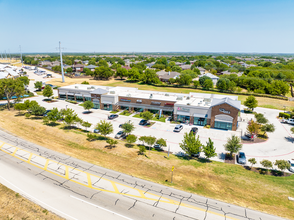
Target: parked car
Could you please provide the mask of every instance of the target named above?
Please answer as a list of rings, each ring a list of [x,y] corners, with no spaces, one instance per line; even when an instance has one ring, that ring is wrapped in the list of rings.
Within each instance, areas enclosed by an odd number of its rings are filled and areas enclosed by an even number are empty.
[[[139,125],[147,125],[148,123],[148,121],[144,119],[142,119],[139,123]]]
[[[237,162],[240,164],[246,164],[246,157],[244,152],[239,152],[237,156]]]
[[[282,119],[282,121],[280,122],[290,124],[294,124],[294,119]]]
[[[155,149],[159,150],[163,150],[162,145],[158,144],[156,144],[152,147]]]
[[[51,110],[46,110],[46,112],[42,115],[45,117],[47,117],[47,115],[50,111],[51,113]]]
[[[294,172],[294,159],[290,159],[292,160],[288,160],[288,161],[290,165],[289,171]]]
[[[192,132],[196,135],[198,131],[198,128],[196,127],[192,127],[190,131],[190,134]]]
[[[116,114],[112,114],[108,116],[108,119],[112,120],[113,119],[117,118],[119,116]]]
[[[125,133],[123,131],[119,131],[115,136],[116,140],[117,139],[124,137]]]
[[[174,129],[174,132],[179,132],[183,129],[183,125],[176,125]]]
[[[98,129],[94,129],[93,133],[94,132],[95,133],[99,133],[100,131]]]

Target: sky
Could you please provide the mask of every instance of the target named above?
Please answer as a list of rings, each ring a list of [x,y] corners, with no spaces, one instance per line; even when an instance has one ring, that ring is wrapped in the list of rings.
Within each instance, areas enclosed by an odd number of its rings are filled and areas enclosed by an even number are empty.
[[[183,0],[179,1],[171,0],[108,0],[104,1],[96,0],[51,0],[47,1],[37,0],[0,0],[0,53],[7,52],[15,53],[19,52],[19,45],[21,45],[22,51],[27,53],[31,52],[47,53],[58,52],[59,40],[64,52],[143,52],[222,52],[265,53],[294,53],[294,0]]]

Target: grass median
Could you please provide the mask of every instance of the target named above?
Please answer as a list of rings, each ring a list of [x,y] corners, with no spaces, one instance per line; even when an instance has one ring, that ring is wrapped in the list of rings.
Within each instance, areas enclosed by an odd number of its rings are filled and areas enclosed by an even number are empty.
[[[15,111],[5,111],[0,112],[0,127],[1,127],[27,140],[48,148],[91,163],[151,181],[212,198],[277,215],[291,219],[294,219],[294,202],[288,200],[288,196],[294,197],[294,175],[287,177],[279,177],[263,175],[246,170],[242,166],[226,164],[219,162],[207,162],[203,160],[189,160],[173,155],[166,159],[167,154],[162,152],[151,151],[149,158],[138,155],[138,147],[127,148],[124,141],[120,141],[115,148],[109,149],[105,146],[109,145],[103,140],[99,141],[87,141],[86,133],[78,132],[72,132],[71,130],[61,129],[62,125],[54,126],[49,126],[43,125],[42,120],[27,119],[23,116],[14,116],[19,113]],[[171,176],[171,169],[173,165],[175,167],[174,171],[173,184],[169,183]]]

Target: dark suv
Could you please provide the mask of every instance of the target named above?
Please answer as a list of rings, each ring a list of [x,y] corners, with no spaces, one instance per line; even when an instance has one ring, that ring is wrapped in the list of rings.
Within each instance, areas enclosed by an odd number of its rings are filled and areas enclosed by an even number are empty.
[[[139,125],[143,125],[143,126],[148,124],[148,121],[143,119],[143,121],[142,119],[139,123]]]
[[[119,116],[116,114],[111,114],[113,115],[109,115],[108,118],[109,119],[111,120],[117,118]]]
[[[190,131],[190,134],[192,131],[194,135],[196,135],[198,131],[198,128],[196,127],[192,127]]]

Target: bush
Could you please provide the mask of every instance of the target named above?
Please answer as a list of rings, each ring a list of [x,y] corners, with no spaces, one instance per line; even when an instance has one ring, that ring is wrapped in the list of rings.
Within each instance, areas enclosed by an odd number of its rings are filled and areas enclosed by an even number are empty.
[[[210,129],[211,126],[209,125],[205,125],[205,129],[206,128]]]
[[[32,115],[30,113],[26,113],[25,116],[27,118],[28,118]]]
[[[120,114],[125,115],[128,113],[128,110],[125,110]]]
[[[144,155],[146,151],[146,149],[144,145],[140,145],[139,148],[139,153],[140,155]]]
[[[284,117],[282,118],[289,119],[290,118],[290,114],[284,113],[285,112],[280,112],[279,115],[279,117]]]
[[[159,119],[159,114],[155,114],[155,118],[158,119]]]
[[[89,84],[89,82],[85,81],[84,81],[80,84]]]

